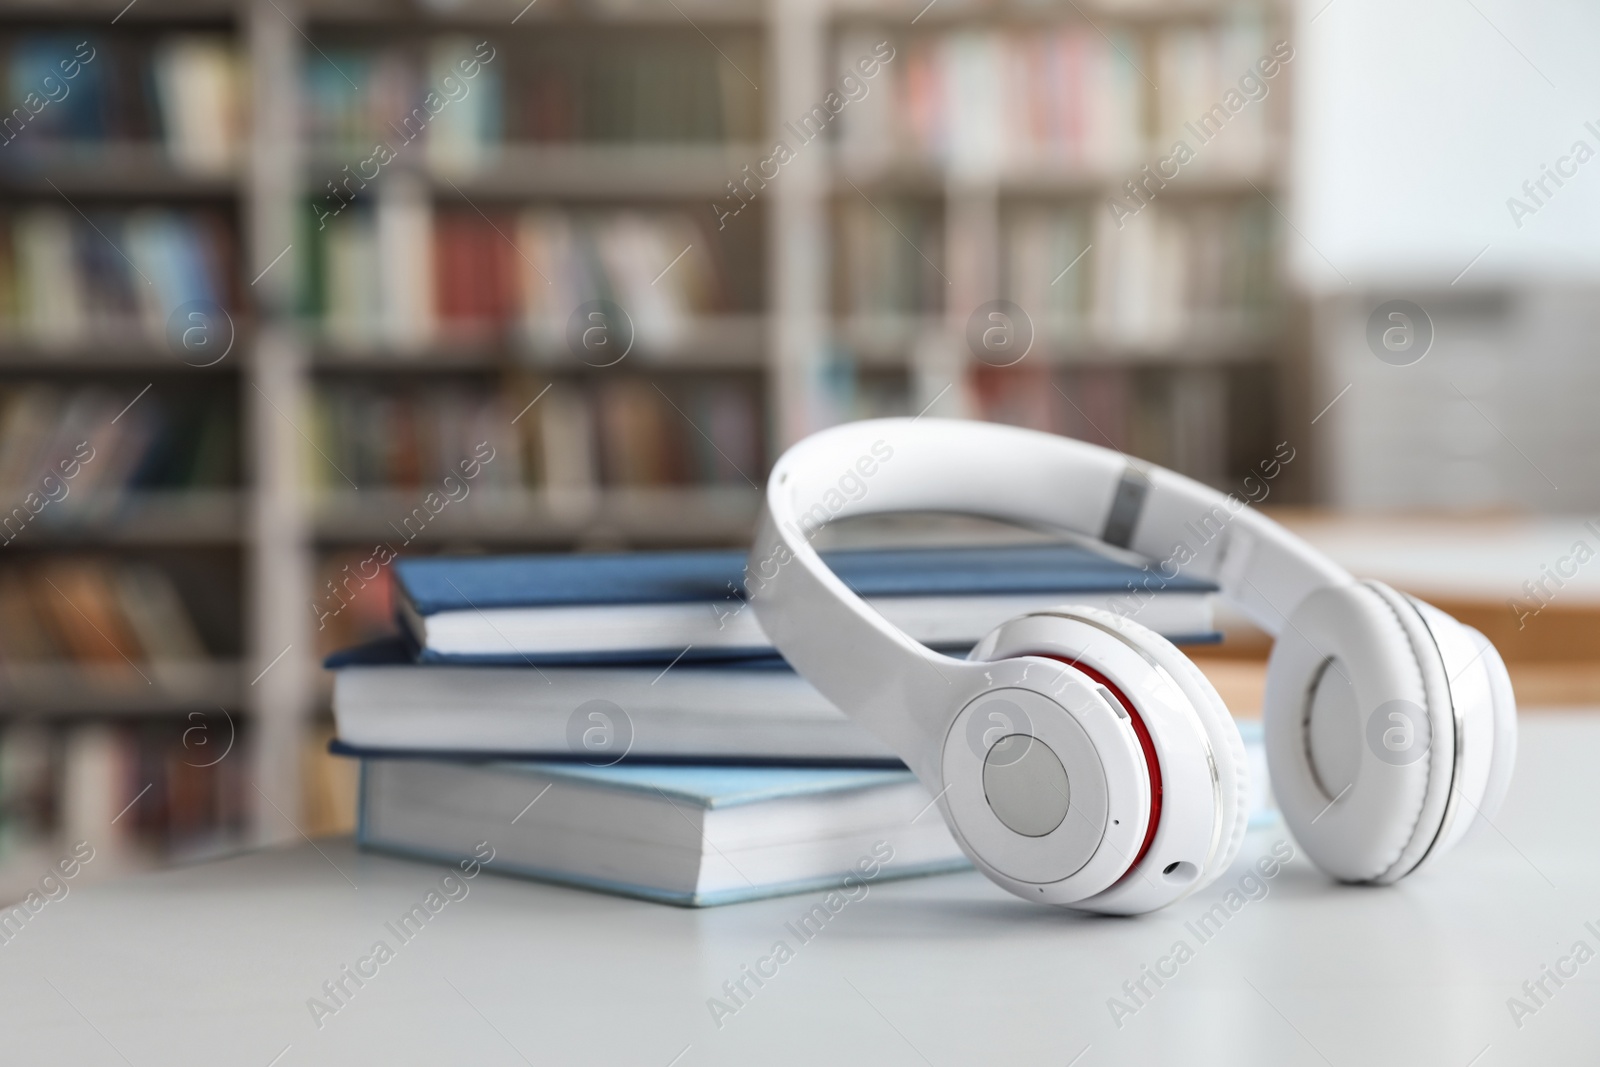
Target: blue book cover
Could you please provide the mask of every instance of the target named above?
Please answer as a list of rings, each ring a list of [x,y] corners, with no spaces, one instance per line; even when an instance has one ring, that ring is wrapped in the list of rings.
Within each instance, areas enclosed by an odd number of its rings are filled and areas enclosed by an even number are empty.
[[[701,602],[742,599],[746,553],[738,550],[711,551],[411,558],[394,563],[400,591],[418,615],[509,608]],[[1142,585],[1152,573],[1079,547],[1051,544],[977,547],[843,550],[822,553],[824,560],[852,590],[863,597],[1004,595],[1008,594],[1117,592]],[[1210,592],[1215,584],[1181,574],[1160,586],[1162,592]]]
[[[7,86],[9,117],[15,117],[18,108],[29,120],[18,152],[46,146],[52,140],[100,140],[110,133],[105,123],[103,82],[108,60],[77,62],[83,55],[103,56],[103,41],[92,42],[92,51],[80,51],[77,44],[85,39],[74,34],[31,34],[15,41],[9,49]],[[77,73],[71,78],[64,77],[63,60]],[[16,138],[15,122],[5,135]]]
[[[398,635],[383,637],[333,652],[325,657],[322,663],[325,670],[339,670],[347,667],[416,665],[427,666],[462,665],[460,659],[426,655],[407,632]],[[773,653],[693,661],[697,668],[749,671],[793,671],[781,654]],[[633,658],[617,655],[590,657],[572,656],[555,663],[540,659],[541,666],[638,666]],[[525,668],[531,665],[513,657],[490,659],[472,659],[470,665],[492,667]],[[1221,633],[1194,634],[1194,639],[1180,642],[1186,644],[1220,643]],[[967,650],[963,648],[941,649],[952,655],[963,656]]]
[[[422,661],[517,664],[617,664],[771,657],[775,654],[747,600],[743,583],[745,553],[720,551],[406,559],[395,563],[398,615]],[[990,547],[861,549],[824,553],[824,559],[848,586],[915,640],[942,651],[964,652],[1005,619],[1067,602],[1141,614],[1141,621],[1174,640],[1207,641],[1213,632],[1210,597],[1215,585],[1186,575],[1168,581],[1151,571],[1062,543]]]

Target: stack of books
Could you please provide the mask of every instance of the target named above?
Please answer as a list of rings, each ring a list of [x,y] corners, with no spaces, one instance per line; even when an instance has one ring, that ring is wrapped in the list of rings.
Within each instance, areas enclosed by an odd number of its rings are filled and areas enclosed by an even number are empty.
[[[742,552],[709,552],[403,559],[394,563],[396,606],[404,634],[333,655],[336,752],[362,760],[358,840],[369,849],[446,862],[493,854],[495,870],[695,907],[960,868],[966,863],[924,789],[887,748],[838,711],[774,653],[744,595]],[[999,622],[1025,612],[1070,603],[1122,610],[1179,642],[1213,639],[1212,585],[1187,578],[1135,599],[1145,572],[1074,546],[1031,544],[990,547],[843,550],[823,553],[836,573],[887,618],[928,646],[962,655]]]

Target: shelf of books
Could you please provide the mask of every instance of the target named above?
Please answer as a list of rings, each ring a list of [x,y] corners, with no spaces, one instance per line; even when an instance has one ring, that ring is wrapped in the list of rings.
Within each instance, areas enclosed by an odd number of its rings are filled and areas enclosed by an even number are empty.
[[[372,585],[373,556],[452,550],[731,544],[748,535],[769,453],[763,230],[757,225],[721,230],[708,207],[766,134],[761,100],[751,83],[767,76],[761,11],[696,8],[693,22],[661,4],[652,12],[572,5],[529,9],[517,20],[468,5],[444,18],[417,18],[375,5],[313,5],[310,33],[327,62],[307,63],[304,85],[313,201],[301,311],[315,340],[304,480],[314,495],[313,535],[318,545],[318,648],[327,651],[393,627],[385,584]],[[436,89],[436,115],[414,107]]]
[[[318,752],[327,727],[321,655],[394,627],[387,563],[417,553],[741,544],[748,536],[771,459],[795,437],[838,419],[921,411],[1015,422],[1089,438],[1220,484],[1271,451],[1286,316],[1275,287],[1283,123],[1292,61],[1276,6],[1142,3],[591,0],[415,4],[401,0],[144,0],[137,5],[12,6],[0,23],[0,490],[8,494],[0,574],[0,870],[89,827],[136,863],[336,827],[348,815],[346,770]]]
[[[1140,5],[944,4],[921,11],[912,6],[844,3],[822,29],[833,55],[829,80],[813,88],[821,100],[834,93],[834,165],[818,196],[836,234],[830,299],[837,359],[877,385],[847,413],[922,409],[1013,422],[1080,436],[1222,485],[1268,443],[1273,430],[1277,365],[1284,358],[1283,311],[1275,288],[1280,144],[1292,48],[1283,42],[1274,8],[1248,5]],[[907,370],[899,398],[884,390],[884,369],[898,363]]]
[[[11,7],[0,21],[0,189],[0,508],[0,894],[7,898],[81,840],[96,848],[96,876],[233,849],[252,836],[248,774],[255,730],[246,712],[249,612],[244,586],[248,492],[240,430],[239,364],[169,343],[173,315],[205,307],[236,323],[241,352],[248,319],[239,275],[243,138],[241,44],[232,10],[215,5],[161,9],[109,25],[114,13],[91,7]]]

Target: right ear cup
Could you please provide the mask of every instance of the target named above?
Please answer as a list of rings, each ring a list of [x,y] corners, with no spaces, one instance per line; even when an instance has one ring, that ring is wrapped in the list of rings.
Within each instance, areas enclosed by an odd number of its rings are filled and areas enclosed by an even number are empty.
[[[1514,705],[1503,663],[1482,635],[1429,606],[1376,582],[1323,589],[1307,597],[1289,618],[1269,661],[1265,706],[1266,747],[1274,794],[1289,826],[1314,863],[1343,881],[1391,883],[1448,849],[1477,819],[1478,813],[1491,817],[1507,787],[1514,748]]]

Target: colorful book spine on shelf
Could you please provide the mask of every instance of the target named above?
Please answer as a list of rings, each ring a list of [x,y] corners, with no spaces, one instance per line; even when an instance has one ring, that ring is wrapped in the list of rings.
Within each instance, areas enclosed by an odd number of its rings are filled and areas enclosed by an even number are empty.
[[[404,347],[430,343],[514,341],[544,351],[567,352],[570,319],[583,306],[602,299],[622,308],[638,344],[659,347],[681,344],[697,320],[733,309],[725,271],[700,223],[683,211],[625,211],[581,213],[549,209],[479,213],[471,209],[436,208],[414,187],[402,181],[381,186],[371,207],[358,204],[310,227],[315,265],[309,276],[308,310],[320,319],[328,341],[350,348]]]
[[[932,315],[941,311],[947,282],[939,265],[944,261],[942,221],[934,204],[912,200],[886,200],[874,206],[857,198],[845,199],[840,206],[838,255],[840,268],[835,275],[835,303],[840,313],[851,318],[871,319],[886,316]]]
[[[607,379],[587,386],[577,381],[560,381],[528,413],[534,483],[555,490],[580,490],[600,486],[717,485],[739,487],[761,477],[765,469],[760,394],[754,382],[739,376],[699,376],[661,383],[632,378]]]
[[[1271,407],[1265,400],[1264,370],[1257,365],[1223,366],[1212,365],[1170,366],[1099,365],[1060,370],[1038,363],[1006,368],[980,367],[972,371],[971,390],[980,418],[1068,435],[1139,456],[1213,485],[1224,485],[1236,472],[1231,469],[1236,454],[1284,459],[1283,446],[1272,439]]]
[[[0,903],[18,900],[38,883],[39,874],[67,854],[78,862],[72,885],[82,885],[165,863],[192,862],[232,852],[249,844],[249,812],[260,798],[248,784],[254,739],[247,717],[220,708],[182,715],[124,718],[116,720],[23,718],[0,721]],[[301,825],[312,836],[349,832],[355,827],[355,763],[326,755],[331,728],[312,729],[302,752],[306,780]]]
[[[236,484],[238,477],[237,405],[227,393],[200,393],[190,401],[147,395],[130,408],[138,388],[119,389],[108,386],[67,386],[37,381],[0,385],[0,491],[12,492],[19,503],[30,490],[50,499],[49,505],[33,512],[45,526],[128,490],[214,488]],[[0,542],[8,535],[0,528]]]
[[[435,38],[428,47],[425,70],[426,89],[417,95],[430,118],[425,133],[428,164],[439,174],[469,173],[489,160],[503,137],[503,92],[501,85],[506,65],[497,48],[487,40],[452,35]],[[413,101],[408,113],[415,118],[418,105]],[[430,107],[430,95],[438,103]]]
[[[456,387],[421,391],[329,384],[318,392],[313,438],[317,444],[303,452],[309,482],[334,492],[348,488],[347,478],[359,487],[435,488],[464,461],[477,457],[482,467],[470,491],[504,491],[535,487],[580,492],[601,486],[746,485],[765,471],[760,393],[754,380],[738,375],[690,375],[660,383],[628,375],[586,383],[582,378],[526,385],[503,397],[485,388]]]
[[[1094,290],[1092,283],[1094,264],[1086,256],[1094,242],[1089,209],[1080,203],[1070,203],[1051,205],[1021,205],[1009,213],[1004,223],[1004,254],[1001,287],[1007,298],[1027,311],[1038,336],[1055,341],[1072,341],[1084,336]]]
[[[749,30],[712,29],[713,49],[694,31],[612,29],[603,40],[559,28],[522,39],[496,38],[485,53],[477,40],[453,35],[374,46],[329,40],[320,45],[331,62],[305,65],[304,98],[308,133],[318,145],[366,150],[374,139],[413,138],[395,128],[431,90],[451,99],[421,135],[429,165],[458,172],[490,160],[501,143],[705,143],[756,140],[761,129],[760,105],[745,77],[760,78],[761,36]],[[458,65],[462,57],[491,55],[462,91]]]
[[[450,337],[470,339],[503,331],[511,324],[516,312],[520,266],[516,247],[502,235],[516,228],[514,218],[502,213],[498,219],[467,210],[440,212],[433,222],[434,308],[440,332]]]
[[[25,877],[35,880],[56,853],[84,840],[92,847],[78,855],[91,881],[165,860],[191,860],[238,848],[244,842],[249,789],[245,786],[250,747],[249,727],[238,715],[219,710],[187,717],[140,718],[115,722],[12,720],[0,727],[0,898],[15,899],[9,875],[25,861],[31,861]]]
[[[1097,336],[1117,344],[1151,347],[1171,345],[1181,337],[1187,342],[1224,348],[1247,344],[1265,325],[1275,301],[1271,207],[1255,198],[1176,207],[1157,203],[1148,206],[1118,229],[1115,241],[1100,242],[1094,264],[1093,327]]]
[[[151,346],[166,346],[169,317],[175,310],[195,300],[226,308],[238,306],[232,270],[236,257],[234,237],[227,223],[213,212],[146,209],[78,215],[66,207],[40,206],[17,210],[0,220],[0,279],[8,291],[0,297],[0,334],[14,343],[59,347],[109,342],[125,344],[134,337]]]
[[[564,101],[578,102],[565,125],[578,134],[573,140],[628,142],[710,142],[722,140],[755,140],[761,128],[759,106],[744,76],[761,77],[761,41],[755,33],[722,31],[715,34],[727,60],[684,33],[674,33],[665,48],[660,39],[636,33],[617,41],[590,38],[569,61],[554,67],[556,78],[530,82],[520,93],[531,115],[547,115]],[[556,49],[548,44],[543,50],[548,56]],[[532,140],[536,130],[525,127]]]
[[[15,37],[0,54],[8,98],[24,105],[0,120],[0,140],[11,153],[20,155],[55,144],[161,143],[176,170],[199,175],[227,174],[238,164],[247,126],[246,75],[238,50],[225,36],[187,32],[149,39],[54,33]]]
[[[1142,82],[1133,57],[1139,53],[1136,41],[1118,30],[1106,37],[1085,24],[1030,31],[968,30],[913,35],[889,66],[890,79],[870,91],[885,94],[880,103],[843,112],[840,137],[847,152],[881,157],[881,145],[894,145],[892,154],[940,161],[962,171],[981,171],[1046,162],[1089,170],[1122,166],[1135,159],[1142,144]],[[852,64],[866,41],[859,34],[844,37],[835,55],[840,70]]]
[[[6,669],[26,664],[64,662],[96,665],[110,682],[136,682],[140,663],[199,663],[211,655],[170,573],[154,564],[126,561],[117,563],[89,556],[63,556],[0,569],[0,662]]]
[[[1163,26],[1144,36],[1114,26],[1104,33],[1086,22],[1045,28],[972,29],[920,33],[902,41],[890,78],[841,115],[840,144],[849,157],[873,161],[895,156],[936,160],[962,173],[1047,166],[1088,175],[1110,176],[1141,163],[1148,150],[1168,151],[1175,141],[1185,141],[1207,168],[1253,171],[1264,162],[1270,125],[1264,101],[1272,86],[1251,72],[1268,51],[1263,23],[1251,16],[1229,16]],[[870,45],[869,34],[844,33],[836,49],[835,69],[845,72]],[[1247,104],[1239,79],[1249,76]],[[1154,114],[1154,127],[1147,129],[1146,112]]]
[[[1108,346],[1113,350],[1158,351],[1179,341],[1225,352],[1249,346],[1270,329],[1279,291],[1274,280],[1271,207],[1252,197],[1215,198],[1192,204],[1152,203],[1107,236],[1100,228],[1109,226],[1098,205],[1080,200],[1018,204],[1002,213],[1001,292],[1025,311],[1041,344],[1058,347]],[[923,254],[938,260],[939,238],[937,222],[890,201],[880,205],[893,219],[892,226],[865,203],[845,202],[839,228],[838,311],[849,318],[936,313],[945,283]],[[950,259],[971,258],[977,250],[955,246]]]
[[[499,48],[485,40],[451,34],[423,41],[377,46],[342,41],[319,47],[327,61],[304,66],[302,104],[306,130],[313,144],[326,153],[367,155],[379,141],[396,153],[419,151],[415,167],[425,162],[444,173],[469,171],[487,159],[504,136],[503,72],[507,66]]]
[[[151,72],[160,104],[165,140],[174,163],[181,169],[202,174],[226,173],[237,164],[246,126],[245,71],[233,47],[223,39],[198,36],[178,36],[160,42],[153,51]]]
[[[388,487],[438,490],[448,475],[460,483],[464,463],[474,470],[468,492],[512,488],[522,485],[522,451],[512,419],[516,412],[488,389],[457,386],[414,389],[332,383],[316,393],[311,441],[303,452],[307,484],[333,490]]]
[[[1268,147],[1269,111],[1262,102],[1272,93],[1273,81],[1261,76],[1256,64],[1272,57],[1264,28],[1258,20],[1242,16],[1218,22],[1167,26],[1155,36],[1155,76],[1164,91],[1156,95],[1157,128],[1156,145],[1164,153],[1180,140],[1195,151],[1193,165],[1202,168],[1256,173],[1264,161]]]

